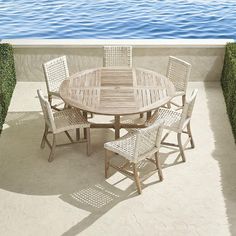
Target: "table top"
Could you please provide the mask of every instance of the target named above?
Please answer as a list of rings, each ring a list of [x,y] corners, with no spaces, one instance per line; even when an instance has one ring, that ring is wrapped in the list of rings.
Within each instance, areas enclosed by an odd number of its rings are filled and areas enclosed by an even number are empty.
[[[109,68],[98,68],[82,71],[73,75],[63,82],[60,87],[60,95],[65,102],[70,105],[78,108],[82,110],[98,114],[111,115],[124,115],[141,113],[155,109],[165,104],[174,96],[175,92],[174,86],[168,78],[156,72],[141,68],[113,67]]]

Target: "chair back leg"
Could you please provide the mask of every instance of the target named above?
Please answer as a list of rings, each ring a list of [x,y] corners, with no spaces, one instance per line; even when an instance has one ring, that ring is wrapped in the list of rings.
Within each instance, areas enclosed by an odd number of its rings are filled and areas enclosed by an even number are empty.
[[[41,143],[40,147],[43,148],[45,147],[45,144],[48,132],[48,127],[45,122],[45,127],[44,132]]]
[[[140,180],[138,175],[137,166],[134,162],[133,164],[133,170],[135,181],[137,188],[138,193],[141,194],[142,191],[141,188]]]
[[[155,154],[155,160],[156,168],[157,168],[160,181],[163,181],[163,175],[161,165],[159,159],[159,154],[157,151]]]
[[[91,148],[90,133],[90,128],[86,128],[86,134],[87,148],[87,155],[90,156],[91,152]]]
[[[182,161],[185,162],[186,162],[186,160],[184,152],[184,148],[182,144],[181,135],[181,133],[178,133],[177,136],[178,143],[181,156],[182,156]]]
[[[193,138],[191,130],[190,121],[187,126],[187,131],[190,138],[190,140],[191,148],[195,148],[195,144]]]
[[[56,145],[56,136],[57,135],[53,134],[53,138],[51,150],[48,161],[51,162],[52,162],[54,157]]]
[[[110,163],[110,159],[111,159],[112,152],[106,149],[105,150],[105,178],[108,178]]]

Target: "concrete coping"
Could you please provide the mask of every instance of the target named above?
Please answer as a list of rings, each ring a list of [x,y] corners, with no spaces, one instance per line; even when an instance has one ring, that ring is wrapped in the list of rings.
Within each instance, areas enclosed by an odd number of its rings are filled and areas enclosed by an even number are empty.
[[[69,47],[73,48],[86,47],[102,47],[106,45],[130,45],[136,48],[136,47],[145,48],[149,47],[156,48],[216,48],[224,48],[226,44],[230,42],[234,42],[234,39],[118,39],[59,39],[2,39],[0,42],[3,43],[8,43],[12,44],[14,48],[46,48],[63,47],[67,48]]]

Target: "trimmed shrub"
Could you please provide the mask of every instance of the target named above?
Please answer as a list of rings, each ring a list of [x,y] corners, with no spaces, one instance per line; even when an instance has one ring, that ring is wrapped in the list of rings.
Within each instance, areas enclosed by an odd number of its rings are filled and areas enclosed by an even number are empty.
[[[225,56],[223,69],[221,79],[221,83],[225,99],[227,111],[232,128],[233,133],[234,135],[235,141],[236,143],[236,43],[228,43],[226,46]]]
[[[13,49],[11,45],[3,43],[4,44],[0,44],[0,134],[7,114],[8,109],[14,89],[16,83],[16,79],[14,62]]]

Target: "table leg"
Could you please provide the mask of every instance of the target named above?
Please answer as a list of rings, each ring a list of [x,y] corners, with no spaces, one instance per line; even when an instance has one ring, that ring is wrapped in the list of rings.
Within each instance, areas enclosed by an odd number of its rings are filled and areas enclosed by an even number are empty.
[[[118,139],[120,136],[120,116],[116,115],[118,116],[115,116],[115,121],[114,125],[115,133],[115,139]]]
[[[147,114],[147,121],[151,116],[151,111],[148,111]]]
[[[86,128],[84,128],[84,139],[87,139],[87,135]],[[83,111],[83,115],[86,120],[87,120],[87,112],[85,111]]]
[[[78,127],[76,130],[76,140],[78,141],[80,138],[80,129]]]

